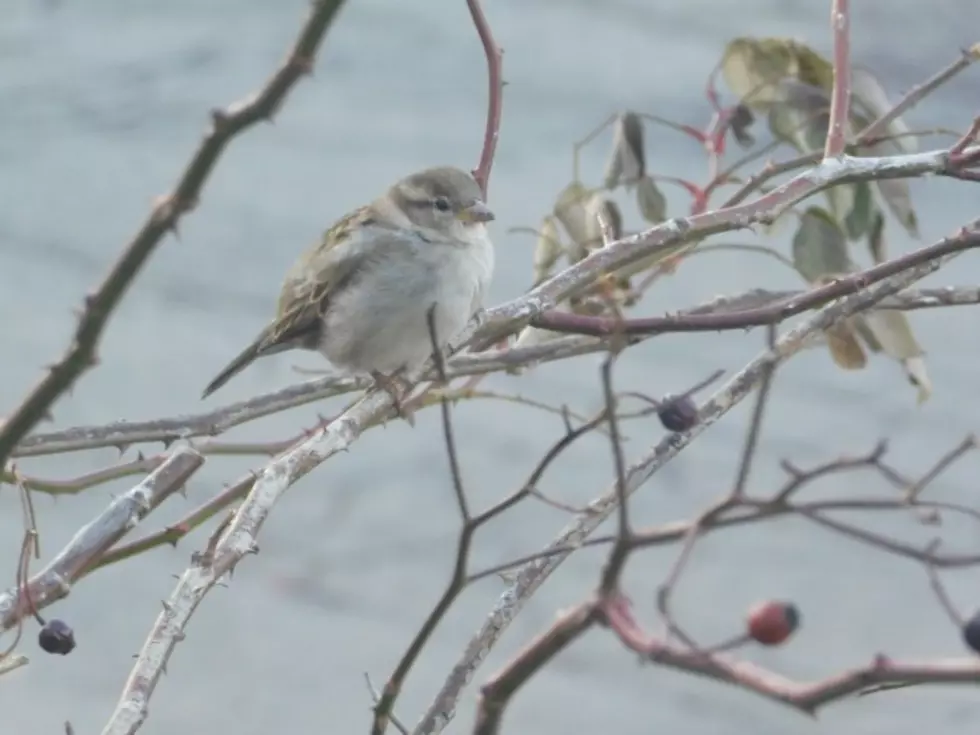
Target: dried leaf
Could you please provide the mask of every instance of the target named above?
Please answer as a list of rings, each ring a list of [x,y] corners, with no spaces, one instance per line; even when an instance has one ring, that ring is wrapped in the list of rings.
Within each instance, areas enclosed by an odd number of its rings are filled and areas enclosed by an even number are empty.
[[[905,314],[896,310],[881,310],[867,313],[863,315],[867,327],[874,336],[884,353],[900,362],[910,382],[918,388],[918,400],[920,404],[928,399],[932,392],[932,385],[928,375],[923,357],[924,353],[915,337]]]
[[[858,335],[864,342],[871,352],[877,353],[882,351],[882,345],[878,341],[874,333],[860,314],[851,317],[852,322]]]
[[[605,188],[612,190],[622,183],[631,188],[645,173],[644,133],[642,120],[636,113],[627,112],[618,116],[614,128],[613,148],[606,169],[604,184]]]
[[[800,225],[794,237],[792,247],[794,265],[803,278],[812,283],[826,277],[848,273],[853,269],[848,255],[846,239],[840,227],[829,213],[817,207],[811,207],[804,212],[800,219]]]
[[[667,199],[649,176],[643,176],[637,183],[636,197],[639,210],[642,217],[651,224],[659,224],[665,221],[667,217]]]
[[[909,380],[917,389],[917,403],[921,404],[928,400],[931,396],[933,391],[933,387],[927,371],[924,359],[921,357],[912,357],[901,362]]]
[[[580,182],[574,180],[559,193],[553,212],[571,239],[568,249],[568,257],[573,262],[579,260],[587,254],[586,247],[589,240],[589,218],[586,206],[593,193]]]
[[[744,148],[751,148],[755,143],[755,137],[751,134],[750,129],[756,119],[750,108],[744,104],[739,103],[735,108],[728,121],[728,124],[738,144]]]
[[[547,215],[543,219],[539,229],[539,235],[533,255],[533,264],[534,284],[537,285],[549,277],[554,266],[563,253],[563,247],[558,229],[558,222],[556,217],[552,215]]]
[[[588,213],[589,231],[588,248],[592,249],[602,246],[605,240],[603,233],[603,221],[609,229],[609,234],[613,241],[621,238],[623,233],[622,224],[622,216],[618,207],[615,202],[596,192],[585,207]]]
[[[528,326],[521,330],[512,347],[529,347],[543,343],[565,335],[561,333],[535,327]]]
[[[867,363],[867,357],[850,324],[845,321],[832,326],[826,330],[825,334],[829,350],[832,358],[839,367],[849,370],[863,369]]]

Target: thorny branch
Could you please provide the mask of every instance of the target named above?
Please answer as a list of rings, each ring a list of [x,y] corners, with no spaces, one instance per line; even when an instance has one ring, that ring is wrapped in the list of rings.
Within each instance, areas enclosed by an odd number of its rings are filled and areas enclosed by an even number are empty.
[[[370,378],[329,375],[324,377],[280,389],[209,411],[139,422],[119,421],[101,425],[82,426],[31,435],[19,444],[12,457],[31,457],[109,447],[123,449],[136,444],[156,442],[167,444],[179,439],[217,436],[233,428],[264,417],[330,397],[367,389],[371,384]],[[493,349],[476,354],[458,354],[447,361],[447,378],[452,379],[501,371],[514,371],[525,367],[606,350],[606,339],[578,338],[569,336],[555,338],[541,344]],[[814,291],[772,291],[756,288],[738,294],[717,297],[706,303],[682,309],[673,317],[665,317],[659,332],[645,332],[634,336],[635,344],[651,336],[673,332],[675,323],[685,332],[687,324],[682,317],[739,313],[743,319],[746,313],[761,314],[757,309],[788,303],[799,304],[801,299],[823,300],[813,296]],[[964,286],[905,290],[881,301],[876,309],[915,310],[980,304],[980,286]],[[82,483],[77,480],[38,480],[40,490],[45,491],[45,484],[71,492]]]
[[[784,333],[771,349],[767,349],[729,380],[699,411],[699,421],[689,431],[668,436],[628,469],[626,475],[626,493],[630,496],[657,471],[693,441],[704,429],[726,413],[758,385],[767,371],[788,359],[802,349],[808,337],[847,316],[862,311],[919,280],[939,267],[940,263],[934,261],[896,275],[824,307],[802,323]],[[542,556],[521,566],[514,575],[514,582],[502,594],[481,628],[471,640],[423,717],[413,730],[413,734],[440,732],[453,716],[457,699],[466,683],[527,600],[570,553],[579,546],[617,506],[618,491],[613,487],[586,507],[586,512],[576,517],[546,548]]]
[[[77,330],[67,351],[61,360],[50,368],[45,376],[0,428],[0,468],[4,467],[13,449],[50,411],[54,404],[84,372],[97,364],[97,345],[113,312],[140,271],[168,232],[176,232],[181,217],[196,206],[206,181],[228,144],[238,135],[259,122],[271,119],[297,81],[312,72],[313,58],[318,46],[345,0],[316,0],[308,21],[286,61],[258,94],[247,101],[212,111],[212,125],[173,191],[158,202],[132,241],[128,244],[99,287],[86,298]]]
[[[820,682],[802,685],[733,657],[730,652],[752,641],[743,632],[709,648],[697,646],[672,617],[668,601],[697,539],[714,530],[792,515],[875,548],[923,563],[934,593],[953,621],[962,621],[942,587],[938,569],[980,565],[980,554],[941,553],[938,541],[922,548],[836,518],[841,510],[956,514],[980,522],[980,511],[922,497],[941,472],[976,448],[971,435],[914,482],[884,463],[884,445],[863,457],[838,459],[804,472],[784,462],[789,478],[771,497],[756,496],[749,487],[774,371],[818,334],[852,315],[875,309],[907,309],[980,302],[979,288],[905,290],[959,253],[980,244],[976,222],[937,243],[805,292],[755,290],[662,316],[638,318],[583,316],[557,310],[565,300],[618,268],[711,235],[766,222],[812,195],[838,184],[935,174],[970,180],[978,178],[980,119],[948,149],[892,157],[858,158],[845,155],[850,93],[849,2],[833,0],[834,70],[830,123],[824,153],[765,168],[716,211],[695,207],[695,213],[615,241],[603,220],[603,247],[514,300],[489,311],[486,326],[455,341],[473,351],[445,358],[436,350],[431,363],[410,378],[435,380],[441,388],[429,396],[440,408],[453,488],[462,520],[454,568],[445,589],[380,692],[374,693],[373,734],[382,735],[390,722],[407,732],[392,712],[408,674],[464,587],[499,571],[518,567],[514,579],[412,733],[439,733],[453,716],[456,700],[492,646],[532,593],[570,553],[585,546],[612,546],[596,590],[530,644],[482,687],[476,729],[482,735],[498,732],[507,703],[554,656],[598,622],[644,660],[721,680],[808,712],[853,693],[921,683],[980,682],[977,661],[895,662],[884,656]],[[159,242],[192,207],[226,143],[247,127],[274,114],[294,83],[312,68],[313,55],[343,2],[317,1],[288,59],[257,96],[213,115],[213,126],[173,192],[159,203],[86,307],[70,350],[0,429],[0,481],[19,484],[28,503],[30,490],[71,493],[98,482],[152,469],[152,473],[89,524],[40,572],[0,595],[0,630],[17,625],[25,614],[65,595],[76,580],[96,568],[178,539],[235,501],[244,500],[212,536],[205,552],[194,555],[150,633],[103,735],[136,732],[146,717],[148,700],[191,615],[211,587],[257,546],[256,537],[271,508],[288,487],[391,413],[387,394],[373,392],[318,428],[283,441],[248,445],[202,440],[155,457],[142,457],[69,481],[27,477],[5,459],[95,448],[212,437],[243,423],[314,400],[370,387],[367,380],[329,376],[204,414],[28,435],[62,393],[96,360],[97,343],[113,309]],[[448,384],[454,377],[509,370],[596,351],[611,352],[602,370],[604,410],[575,427],[565,412],[565,430],[520,488],[478,515],[470,512],[455,447]],[[769,326],[769,346],[701,407],[689,430],[671,434],[628,467],[624,459],[612,380],[613,352],[664,333]],[[469,545],[478,527],[530,496],[545,499],[537,486],[554,461],[578,439],[606,424],[615,475],[609,490],[577,513],[572,523],[543,551],[492,570],[468,570]],[[694,519],[649,529],[631,528],[628,497],[702,432],[755,389],[757,400],[731,490]],[[118,540],[201,466],[206,454],[264,452],[276,455],[260,472],[243,476],[173,526],[118,547]],[[633,552],[647,547],[681,542],[679,558],[659,592],[658,607],[677,643],[644,632],[631,614],[629,600],[619,588],[619,575]],[[486,194],[499,132],[502,99],[501,56],[478,0],[466,0],[487,58],[489,93],[486,128],[480,162],[474,174]],[[857,500],[809,501],[797,499],[803,488],[820,477],[870,468],[902,494]],[[855,138],[867,143],[897,116],[980,57],[978,46],[915,89]],[[513,345],[477,352],[529,324],[551,331],[593,336],[555,337],[534,346]],[[747,204],[740,204],[774,175],[814,166]],[[660,120],[705,142],[715,171],[721,149],[713,136]],[[590,535],[613,512],[618,513],[617,533],[603,538]],[[776,325],[813,309],[813,314],[777,338]],[[712,126],[723,144],[727,115],[717,105]],[[0,658],[0,673],[21,664],[19,657]],[[22,576],[26,577],[29,554],[22,554]]]
[[[9,629],[33,608],[38,609],[67,595],[73,583],[90,569],[110,547],[131,530],[148,514],[170,496],[182,489],[186,481],[204,464],[204,458],[194,449],[187,447],[174,449],[165,461],[142,481],[116,499],[99,515],[76,533],[72,540],[49,563],[46,567],[31,578],[27,585],[30,602],[18,585],[0,594],[0,631]]]
[[[467,5],[485,52],[488,70],[488,106],[484,140],[479,165],[473,173],[482,190],[485,198],[488,192],[489,180],[499,136],[502,108],[503,81],[501,73],[502,59],[502,52],[497,45],[479,0],[467,0]]]
[[[682,635],[680,644],[644,633],[632,615],[628,598],[600,582],[599,592],[567,612],[519,653],[482,687],[474,734],[489,735],[499,732],[503,712],[511,697],[547,662],[597,622],[610,628],[628,650],[641,654],[646,662],[708,677],[746,689],[811,714],[822,707],[852,695],[917,684],[980,683],[980,663],[975,658],[900,662],[879,653],[871,662],[812,683],[797,683],[763,667],[719,653],[752,644],[751,638],[742,633],[711,649],[699,647]],[[836,459],[804,472],[787,465],[792,477],[767,500],[731,493],[694,522],[632,532],[622,527],[612,536],[592,539],[584,545],[613,544],[610,560],[625,546],[627,553],[650,545],[685,539],[685,550],[693,537],[720,528],[782,514],[797,514],[811,518],[830,510],[892,510],[908,512],[932,504],[892,497],[850,501],[789,501],[806,485],[832,474],[863,468],[875,469],[889,484],[909,484],[883,462],[884,444],[861,457]],[[937,567],[949,561],[939,556],[936,542],[922,551],[906,554],[925,565],[937,599],[953,621],[961,622],[936,573]],[[863,534],[863,540],[890,554],[910,547],[845,524],[834,523],[826,527],[846,535]],[[970,437],[940,459],[922,478],[931,481],[954,460],[961,458],[972,441]],[[980,524],[980,513],[971,509],[938,503],[946,511],[965,514]],[[678,562],[666,585],[676,584],[683,562]],[[980,565],[980,554],[961,561],[972,566]],[[727,513],[713,512],[724,505]],[[924,487],[920,481],[909,487]]]

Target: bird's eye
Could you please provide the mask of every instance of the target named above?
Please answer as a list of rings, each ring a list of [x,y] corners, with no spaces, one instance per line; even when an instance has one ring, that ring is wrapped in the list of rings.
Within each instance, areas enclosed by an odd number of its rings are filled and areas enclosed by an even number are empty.
[[[445,197],[437,197],[434,202],[435,207],[440,211],[445,212],[449,211],[451,207],[449,200]]]

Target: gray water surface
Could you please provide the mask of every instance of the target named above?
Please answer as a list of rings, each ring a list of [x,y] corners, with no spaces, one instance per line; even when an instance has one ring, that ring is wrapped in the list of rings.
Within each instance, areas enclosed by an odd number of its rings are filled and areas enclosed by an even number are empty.
[[[326,224],[408,171],[437,163],[474,166],[482,140],[486,85],[484,57],[462,0],[352,0],[330,34],[312,80],[299,85],[278,119],[237,139],[208,183],[200,206],[162,246],[109,326],[100,364],[54,412],[58,427],[199,411],[201,386],[252,337],[270,313],[281,273]],[[305,1],[37,2],[6,0],[0,22],[0,308],[3,314],[0,413],[8,412],[67,343],[75,309],[178,174],[206,127],[208,110],[251,92],[282,57],[305,14]],[[276,509],[261,535],[261,550],[198,610],[153,699],[145,732],[367,732],[370,703],[362,673],[383,682],[440,592],[451,567],[458,524],[436,412],[428,412],[413,431],[401,423],[373,432],[303,480]],[[685,2],[487,0],[487,12],[506,55],[504,120],[491,194],[499,265],[491,300],[511,299],[529,285],[532,241],[505,229],[536,223],[570,175],[570,144],[612,112],[628,107],[702,126],[708,117],[700,90],[725,41],[733,35],[793,35],[829,52],[828,2],[689,0]],[[714,641],[738,628],[745,607],[761,597],[791,597],[803,611],[804,625],[790,646],[748,655],[786,676],[807,680],[865,662],[880,649],[900,658],[964,655],[957,631],[944,619],[921,568],[796,522],[780,522],[709,537],[698,549],[675,604],[694,635]],[[752,695],[666,670],[641,667],[601,630],[579,642],[520,692],[507,715],[508,733],[900,734],[973,725],[980,712],[975,689],[924,688],[849,700],[812,721]],[[759,492],[779,486],[782,457],[805,466],[891,438],[897,466],[919,472],[976,426],[976,311],[962,309],[913,315],[937,391],[921,409],[896,365],[878,358],[863,372],[841,373],[819,349],[795,359],[779,376],[753,484]],[[4,732],[57,733],[68,718],[80,734],[100,731],[163,599],[206,535],[199,533],[185,543],[94,575],[50,612],[75,626],[79,648],[65,659],[36,650],[32,624],[21,646],[33,662],[1,682]],[[854,59],[872,67],[895,96],[928,76],[980,38],[980,6],[972,0],[854,2]],[[562,429],[554,415],[484,400],[456,411],[461,460],[474,505],[490,504],[515,488]],[[634,521],[645,526],[691,515],[729,487],[749,410],[741,405],[668,466],[636,497]],[[682,389],[719,367],[734,372],[762,346],[762,335],[757,332],[663,337],[632,351],[617,372],[618,387],[658,394]],[[694,260],[657,288],[643,309],[653,313],[756,286],[795,287],[794,276],[768,260],[718,254]],[[466,593],[417,664],[398,707],[400,718],[413,724],[504,585],[489,579]],[[479,683],[595,584],[602,556],[584,553],[564,565],[520,615],[476,678]],[[601,405],[595,355],[485,384],[590,412]],[[495,564],[542,547],[568,520],[560,511],[527,504],[488,527],[476,543],[474,565]],[[938,180],[912,183],[924,240],[936,240],[978,213],[978,187]],[[542,489],[574,505],[605,489],[611,477],[608,445],[596,435],[557,465]],[[37,499],[45,559],[130,482],[124,481],[59,500]],[[980,75],[971,69],[908,117],[911,127],[964,127],[980,109]],[[162,527],[262,460],[216,458],[146,526]],[[291,365],[323,366],[315,356],[283,356],[256,364],[205,405],[217,406],[300,380]],[[705,162],[696,145],[656,130],[648,138],[653,169],[701,181]],[[654,591],[674,557],[662,550],[635,557],[625,579],[640,618],[653,625]],[[282,439],[343,401],[271,417],[232,434],[243,439]],[[21,463],[23,471],[63,478],[116,461],[115,451],[101,451]],[[14,492],[0,495],[0,557],[12,583],[21,518]],[[975,504],[977,464],[968,460],[941,477],[936,495]],[[978,259],[969,254],[927,284],[976,284]],[[882,489],[870,475],[851,475],[816,491],[862,496]],[[966,610],[980,603],[975,570],[950,577],[951,594]],[[631,424],[628,449],[636,457],[663,434],[658,424]],[[925,543],[934,531],[904,519],[878,519],[875,526]],[[583,155],[592,181],[601,175],[608,137]],[[977,529],[952,526],[944,530],[961,548],[976,548]],[[466,732],[473,718],[473,692],[464,699],[453,732]],[[892,224],[892,253],[914,247]]]

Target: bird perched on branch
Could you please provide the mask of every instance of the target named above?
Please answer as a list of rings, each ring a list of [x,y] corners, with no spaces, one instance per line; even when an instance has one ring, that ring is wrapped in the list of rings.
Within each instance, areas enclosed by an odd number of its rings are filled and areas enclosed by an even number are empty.
[[[460,332],[480,309],[494,269],[494,249],[485,224],[495,218],[483,200],[481,188],[471,174],[453,167],[436,167],[410,175],[391,186],[383,196],[341,218],[293,266],[283,282],[274,319],[206,387],[201,398],[205,398],[258,358],[292,349],[319,351],[336,367],[348,373],[369,372],[377,384],[389,392],[400,411],[395,381],[402,372],[421,365],[432,353],[430,310],[441,349]]]

